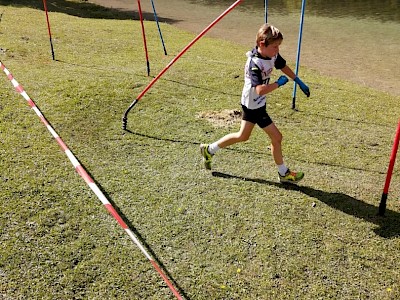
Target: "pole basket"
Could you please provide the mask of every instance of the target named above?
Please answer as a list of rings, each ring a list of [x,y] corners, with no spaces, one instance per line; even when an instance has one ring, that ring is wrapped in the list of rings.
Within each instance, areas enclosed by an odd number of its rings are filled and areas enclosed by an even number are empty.
[[[378,215],[384,216],[385,212],[389,189],[391,179],[398,149],[400,137],[400,120],[399,120],[393,145],[391,155],[388,169],[384,187],[379,207]]]

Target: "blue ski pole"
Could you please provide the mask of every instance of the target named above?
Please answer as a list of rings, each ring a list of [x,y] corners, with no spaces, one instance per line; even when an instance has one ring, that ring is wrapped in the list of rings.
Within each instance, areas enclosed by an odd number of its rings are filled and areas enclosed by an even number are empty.
[[[297,77],[298,75],[299,68],[300,54],[301,47],[302,35],[304,19],[304,14],[306,2],[306,0],[302,0],[301,14],[300,23],[299,33],[298,44],[297,55],[296,62],[296,66],[295,73]],[[292,109],[295,109],[296,93],[297,84],[295,83],[294,82],[293,98],[292,105]]]
[[[154,2],[155,1],[151,0],[152,5],[154,14],[155,20],[157,24],[158,29],[161,41],[163,46],[165,56],[166,54],[167,56],[167,53],[163,37],[161,31],[159,24],[157,15],[155,7]]]

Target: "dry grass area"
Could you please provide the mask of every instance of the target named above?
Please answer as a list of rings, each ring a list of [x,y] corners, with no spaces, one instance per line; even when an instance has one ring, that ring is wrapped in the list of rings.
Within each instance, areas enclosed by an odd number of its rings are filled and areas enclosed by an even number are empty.
[[[211,123],[213,126],[218,127],[222,127],[231,126],[240,122],[242,116],[242,112],[238,110],[226,110],[228,109],[220,111],[202,112],[198,114],[197,113],[197,118],[204,119]]]

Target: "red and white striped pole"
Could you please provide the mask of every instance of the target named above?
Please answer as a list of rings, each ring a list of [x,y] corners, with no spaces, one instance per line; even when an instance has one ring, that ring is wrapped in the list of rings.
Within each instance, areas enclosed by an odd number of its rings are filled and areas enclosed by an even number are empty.
[[[400,120],[399,120],[393,145],[390,160],[386,178],[384,187],[383,192],[381,197],[381,201],[379,206],[379,210],[378,214],[382,216],[385,214],[387,198],[388,196],[389,188],[393,171],[396,159],[396,157],[399,145],[400,137]]]
[[[146,250],[137,237],[123,220],[102,192],[71,151],[48,122],[34,102],[28,95],[20,84],[15,80],[13,76],[0,60],[0,67],[4,72],[13,85],[17,92],[27,100],[28,104],[35,112],[46,127],[50,132],[69,159],[77,172],[84,180],[109,212],[116,220],[146,257],[161,276],[170,289],[176,297],[178,299],[183,299],[170,281],[153,258]]]

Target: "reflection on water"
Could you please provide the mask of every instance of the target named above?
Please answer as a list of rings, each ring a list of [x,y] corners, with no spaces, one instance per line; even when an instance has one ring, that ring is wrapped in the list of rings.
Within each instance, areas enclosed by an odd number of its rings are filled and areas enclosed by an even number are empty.
[[[311,15],[329,17],[349,17],[359,19],[371,19],[385,22],[390,21],[400,23],[400,0],[336,0],[332,1],[326,0],[306,0],[306,12]],[[302,0],[268,0],[268,11],[273,14],[298,14],[301,8]],[[264,0],[244,0],[240,5],[239,10],[251,10],[255,12],[259,12],[264,10]],[[190,2],[199,4],[228,6],[234,2],[234,0],[189,0]]]

